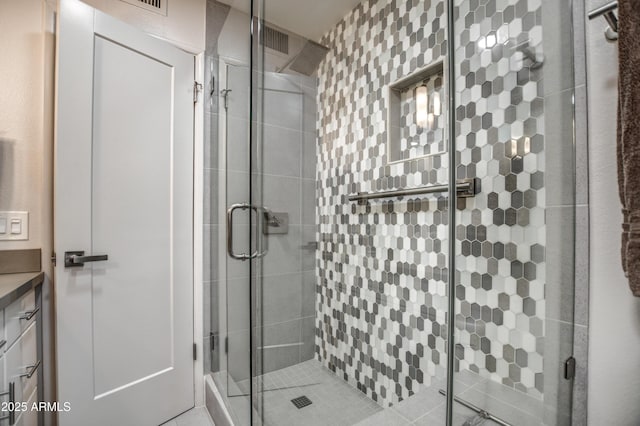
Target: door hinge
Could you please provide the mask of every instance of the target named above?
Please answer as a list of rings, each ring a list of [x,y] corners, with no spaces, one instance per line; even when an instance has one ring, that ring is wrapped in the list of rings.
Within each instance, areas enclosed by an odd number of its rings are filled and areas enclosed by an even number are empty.
[[[196,361],[197,359],[197,344],[195,343],[193,343],[193,360]]]
[[[574,357],[570,357],[565,361],[564,370],[564,378],[568,380],[575,378],[576,368],[576,361]]]
[[[202,90],[203,90],[203,84],[196,81],[194,81],[193,98],[193,102],[196,103],[199,101],[199,95]]]
[[[228,347],[229,349],[228,341],[228,337],[225,337],[225,354],[228,353]]]
[[[212,353],[215,349],[215,336],[214,334],[210,332],[210,350]]]
[[[57,259],[56,254],[57,253],[53,252],[50,259],[51,259],[51,261],[54,267],[56,266]]]
[[[224,99],[224,106],[225,110],[228,109],[229,105],[229,93],[232,92],[232,89],[224,89],[220,91],[220,92]]]

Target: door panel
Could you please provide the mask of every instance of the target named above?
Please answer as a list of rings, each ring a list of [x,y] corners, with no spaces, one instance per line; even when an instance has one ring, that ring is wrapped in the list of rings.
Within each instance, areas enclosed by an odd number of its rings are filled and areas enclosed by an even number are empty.
[[[172,259],[170,245],[173,231],[171,221],[171,155],[172,71],[171,67],[111,41],[95,37],[93,142],[92,253],[111,253],[110,261],[93,266],[93,318],[95,388],[98,396],[172,367],[173,336],[169,332],[173,318],[171,308],[173,281],[171,275]],[[135,328],[137,333],[121,333],[123,328]],[[144,303],[152,293],[154,303]],[[118,315],[113,315],[113,306],[118,306]],[[123,103],[122,92],[127,94],[127,100]],[[143,305],[145,314],[137,315]]]
[[[61,425],[158,425],[194,406],[193,346],[193,56],[181,51],[74,0],[62,0],[59,20],[55,225],[56,249],[58,399],[72,404],[72,411],[60,414]],[[108,254],[108,260],[66,268],[63,253],[70,251],[84,251],[86,255]]]

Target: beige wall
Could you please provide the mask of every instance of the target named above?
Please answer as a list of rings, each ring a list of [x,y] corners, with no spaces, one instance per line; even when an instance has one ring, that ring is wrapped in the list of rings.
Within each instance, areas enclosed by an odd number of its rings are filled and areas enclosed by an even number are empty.
[[[51,35],[45,36],[45,29],[53,17],[51,9],[46,14],[46,2],[42,0],[0,1],[0,82],[0,179],[0,210],[29,211],[29,241],[0,241],[0,250],[10,249],[43,248],[43,254],[48,258],[51,250],[51,203],[52,99],[53,63],[52,58],[45,65],[45,52],[51,52],[46,42],[51,42]]]
[[[52,241],[52,208],[53,88],[54,84],[53,63],[53,27],[55,0],[2,0],[0,5],[0,96],[0,210],[29,211],[29,241],[0,241],[0,250],[13,249],[43,248],[43,268],[49,272]],[[128,4],[118,0],[87,0],[86,2],[153,35],[164,38],[181,47],[194,53],[204,51],[204,27],[205,0],[175,0],[169,4],[169,16],[165,17]]]
[[[168,15],[164,16],[141,8],[119,0],[81,0],[84,2],[108,14],[132,25],[150,34],[164,39],[192,53],[199,53],[205,50],[205,24],[206,0],[168,0]]]
[[[588,377],[588,425],[637,426],[640,422],[640,305],[640,299],[632,296],[621,266],[620,256],[622,215],[617,185],[616,164],[617,46],[606,41],[603,32],[607,24],[602,18],[587,22],[589,114],[590,248],[589,366]],[[590,0],[586,3],[588,12],[604,4],[608,0]]]
[[[44,392],[46,400],[54,400],[53,345],[53,327],[51,277],[52,227],[52,179],[54,68],[54,56],[55,0],[0,1],[0,123],[0,210],[29,211],[29,241],[0,241],[0,250],[42,248],[42,267],[46,274],[43,290],[43,335],[45,350],[42,361],[45,378]],[[52,415],[45,415],[45,424],[50,425],[54,420]]]

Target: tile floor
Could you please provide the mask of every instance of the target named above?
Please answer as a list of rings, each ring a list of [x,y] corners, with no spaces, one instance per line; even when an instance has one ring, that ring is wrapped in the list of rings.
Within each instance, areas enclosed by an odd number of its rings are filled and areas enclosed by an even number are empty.
[[[446,387],[443,379],[434,380],[432,386],[390,408],[384,409],[315,361],[311,360],[266,374],[262,378],[263,388],[261,404],[264,409],[264,426],[408,426],[440,426],[445,424],[445,397],[438,392]],[[544,408],[542,401],[538,400],[467,371],[456,374],[455,388],[457,396],[487,410],[511,424],[521,426],[541,426]],[[238,422],[240,426],[248,425],[248,397],[236,396],[228,399],[233,410],[242,412],[232,413],[247,420]],[[454,405],[454,425],[461,426],[477,413],[459,404]],[[307,396],[313,404],[299,409],[290,400],[301,396]],[[248,382],[232,383],[235,395],[247,394]],[[219,377],[215,380],[218,386],[227,381],[225,373],[216,373]],[[485,421],[482,426],[497,426],[493,421]],[[182,426],[179,422],[168,426]]]
[[[323,426],[327,425],[338,426],[348,426],[353,425],[379,412],[382,408],[362,393],[342,380],[315,360],[311,360],[287,368],[269,373],[263,376],[263,391],[261,395],[263,399],[264,415],[266,426]],[[307,396],[313,403],[299,410],[290,400],[302,396]]]
[[[196,407],[165,423],[160,426],[215,426],[205,407]]]
[[[264,426],[351,426],[381,411],[382,408],[363,394],[336,376],[316,361],[311,360],[290,367],[265,374],[262,378],[261,404],[264,408]],[[246,420],[247,399],[235,396],[228,399],[234,415],[243,426],[247,423],[242,421],[243,416]],[[237,395],[244,393],[248,394],[248,380],[233,384],[232,394]],[[290,400],[301,396],[306,396],[312,401],[311,405],[298,409]],[[226,382],[226,374],[216,373],[215,382],[219,385]]]
[[[520,426],[543,426],[543,415],[544,407],[541,401],[467,371],[456,373],[456,378],[454,386],[456,396],[476,406],[486,410],[510,424]],[[361,422],[355,426],[405,426],[409,425],[422,426],[440,426],[445,424],[446,412],[446,403],[445,396],[439,393],[439,389],[444,389],[446,385],[444,380],[434,380],[430,387],[395,405]],[[457,426],[466,426],[465,422],[476,416],[476,412],[456,402],[454,406],[453,424]],[[485,419],[482,426],[497,426],[495,422]]]

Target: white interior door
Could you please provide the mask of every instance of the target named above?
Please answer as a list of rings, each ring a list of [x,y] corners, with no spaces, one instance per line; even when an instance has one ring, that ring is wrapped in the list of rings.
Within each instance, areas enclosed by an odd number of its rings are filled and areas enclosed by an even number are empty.
[[[71,402],[71,411],[59,413],[60,425],[157,425],[194,406],[193,343],[193,104],[194,57],[162,41],[152,38],[76,0],[62,0],[59,14],[55,206],[56,287],[58,400]],[[83,251],[85,256],[107,255],[109,260],[88,259],[83,265],[65,266],[65,252]]]

